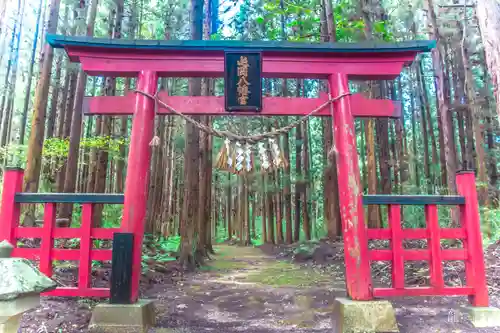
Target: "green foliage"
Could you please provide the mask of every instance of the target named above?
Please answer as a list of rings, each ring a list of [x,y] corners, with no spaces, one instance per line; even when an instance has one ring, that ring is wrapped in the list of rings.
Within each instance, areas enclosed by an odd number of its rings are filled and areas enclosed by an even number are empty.
[[[146,234],[144,238],[144,242],[142,258],[142,268],[143,272],[147,271],[151,269],[150,265],[163,264],[176,260],[176,255],[179,251],[181,240],[180,236],[162,237],[156,237],[150,234]]]

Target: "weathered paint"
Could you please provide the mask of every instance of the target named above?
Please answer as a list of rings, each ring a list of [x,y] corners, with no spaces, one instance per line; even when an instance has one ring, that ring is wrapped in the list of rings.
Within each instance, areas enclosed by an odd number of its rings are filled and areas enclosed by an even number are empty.
[[[200,50],[196,52],[182,53],[171,51],[142,50],[133,48],[116,50],[100,47],[87,47],[69,46],[65,48],[71,61],[80,62],[84,71],[90,75],[104,75],[124,77],[135,77],[141,71],[147,70],[157,72],[160,77],[224,77],[224,53],[207,53]],[[400,73],[403,67],[413,61],[418,51],[392,53],[366,53],[352,54],[348,52],[307,56],[303,53],[292,53],[288,52],[267,54],[263,53],[262,73],[263,77],[279,78],[317,78],[326,79],[330,73],[340,73],[348,75],[352,79],[395,79]]]
[[[129,232],[134,234],[134,250],[132,284],[132,290],[131,297],[133,302],[138,299],[139,283],[141,272],[141,258],[143,237],[147,204],[148,184],[151,155],[151,150],[149,144],[153,137],[154,121],[155,116],[153,100],[141,94],[137,94],[135,101],[135,111],[133,119],[126,181],[123,217],[121,227],[123,232]],[[137,82],[138,89],[146,92],[152,95],[156,94],[158,77],[156,72],[146,71],[142,71],[139,75]]]
[[[472,306],[487,307],[489,301],[485,273],[484,256],[483,252],[475,178],[473,172],[462,172],[457,175],[456,182],[460,196],[434,196],[430,198],[407,196],[397,196],[382,198],[372,201],[368,200],[365,204],[389,204],[389,228],[372,228],[367,230],[367,239],[389,239],[392,245],[389,249],[372,249],[368,251],[369,261],[392,261],[392,288],[373,288],[374,297],[415,296],[453,296],[464,295],[468,296]],[[429,261],[430,273],[430,287],[404,287],[404,261]],[[406,202],[413,204],[421,203],[425,208],[426,228],[410,229],[402,229],[400,206],[396,203],[406,204]],[[466,269],[466,285],[459,287],[447,287],[444,282],[442,261],[464,261]],[[455,204],[459,206],[461,211],[461,228],[443,228],[439,226],[437,205],[450,205]],[[429,245],[427,249],[405,249],[402,244],[402,239],[426,239]],[[442,249],[441,244],[442,239],[462,240],[464,247],[455,249]]]
[[[6,169],[4,173],[4,177],[2,195],[2,201],[0,213],[0,242],[6,240],[12,244],[17,244],[14,234],[15,228],[19,226],[20,210],[20,204],[15,202],[15,194],[21,191],[23,182],[24,170],[15,168],[17,169]]]
[[[333,118],[335,143],[337,153],[336,157],[338,173],[346,176],[338,178],[339,198],[340,210],[343,229],[346,272],[346,283],[348,294],[353,300],[369,300],[373,298],[372,293],[371,273],[369,264],[367,236],[364,221],[364,215],[361,189],[360,184],[360,175],[356,145],[356,139],[353,119],[350,102],[351,96],[348,96],[334,102],[334,114]],[[349,92],[347,75],[336,73],[329,77],[330,88],[333,97]]]
[[[75,194],[65,193],[59,193],[54,196],[50,194],[25,193],[21,193],[24,170],[17,169],[6,169],[4,174],[0,220],[0,241],[6,240],[17,247],[17,239],[22,238],[41,239],[41,246],[37,248],[23,248],[15,247],[11,256],[38,261],[40,271],[51,278],[52,274],[53,260],[60,260],[79,261],[78,286],[69,288],[61,287],[42,294],[46,296],[79,297],[109,297],[109,288],[91,288],[91,260],[106,261],[111,260],[111,249],[92,249],[92,239],[112,239],[115,232],[120,230],[116,228],[92,228],[92,217],[91,210],[95,202],[99,202],[103,198],[90,195],[84,195],[85,199],[75,198]],[[78,228],[56,228],[56,202],[75,202],[71,199],[79,200],[78,202],[83,202],[82,225]],[[20,204],[23,202],[24,194],[35,197],[27,198],[36,200],[26,202],[37,202],[44,203],[44,218],[42,227],[24,227],[19,225]],[[64,249],[54,248],[54,239],[73,239],[80,238],[80,249]]]
[[[469,299],[473,306],[486,307],[489,305],[488,291],[486,281],[484,257],[479,210],[475,177],[473,171],[459,172],[456,177],[456,181],[458,193],[465,197],[466,203],[461,208],[460,220],[466,231],[467,240],[464,243],[464,248],[466,248],[469,256],[465,262],[466,266],[466,281],[468,285],[474,288],[474,293]]]
[[[326,104],[330,97],[325,93],[321,93],[319,98],[281,97],[263,97],[263,109],[259,112],[238,112],[239,115],[275,116],[292,115],[306,115],[323,105],[325,106],[313,115],[318,116],[331,116],[330,105]],[[218,96],[169,96],[167,92],[158,92],[158,98],[176,110],[186,115],[195,115],[224,116],[228,115],[224,105],[224,97]],[[133,105],[136,93],[131,92],[125,96],[106,96],[88,97],[84,98],[83,112],[90,115],[104,114],[111,115],[133,115]],[[401,106],[400,102],[384,99],[368,99],[361,94],[353,94],[351,98],[352,115],[356,117],[386,117],[399,118],[401,114]],[[174,113],[159,104],[157,112],[160,115],[170,115]]]

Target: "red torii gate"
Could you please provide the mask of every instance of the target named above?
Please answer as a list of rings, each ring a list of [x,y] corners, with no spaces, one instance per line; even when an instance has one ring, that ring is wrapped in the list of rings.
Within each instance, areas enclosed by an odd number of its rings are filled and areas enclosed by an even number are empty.
[[[458,195],[362,195],[353,117],[399,117],[400,104],[386,100],[371,100],[357,94],[349,94],[348,79],[393,79],[399,75],[404,65],[411,63],[419,52],[430,51],[435,42],[423,41],[388,44],[365,43],[353,44],[214,41],[133,41],[47,35],[47,40],[54,48],[65,48],[71,60],[81,63],[82,69],[91,75],[137,77],[137,90],[122,97],[96,97],[84,99],[84,111],[88,114],[133,115],[132,131],[125,188],[125,194],[53,193],[22,193],[23,169],[9,169],[5,171],[0,212],[0,241],[4,239],[15,245],[13,256],[40,260],[40,271],[51,277],[53,260],[79,260],[78,287],[57,288],[49,294],[55,296],[110,297],[110,289],[91,287],[91,260],[111,260],[111,250],[92,248],[92,238],[113,239],[119,231],[133,234],[133,265],[130,302],[138,299],[141,258],[151,153],[150,144],[153,134],[158,77],[223,77],[225,69],[225,56],[235,52],[259,55],[253,64],[262,64],[261,76],[273,78],[312,78],[328,80],[330,94],[312,98],[266,97],[258,101],[258,112],[227,112],[223,98],[210,96],[170,96],[160,91],[158,97],[176,110],[188,115],[306,115],[322,106],[314,115],[333,117],[337,159],[339,197],[344,241],[347,293],[354,300],[371,300],[375,297],[412,296],[467,295],[473,308],[471,314],[479,318],[475,325],[491,326],[499,309],[489,307],[482,313],[489,304],[474,172],[462,171],[456,175]],[[124,208],[121,229],[93,227],[92,220],[94,204],[123,204]],[[82,222],[79,228],[57,228],[55,221],[57,203],[82,203]],[[405,287],[405,261],[428,260],[430,271],[430,286]],[[43,228],[20,226],[20,206],[25,203],[45,203]],[[461,260],[465,262],[466,284],[458,287],[445,286],[442,262],[447,260]],[[388,205],[388,228],[367,229],[364,223],[363,205]],[[425,228],[402,229],[401,205],[422,205],[425,209]],[[392,285],[388,287],[372,287],[370,261],[391,261]],[[460,227],[441,228],[438,219],[438,205],[460,206]],[[53,249],[54,239],[80,238],[80,249]],[[18,238],[42,238],[40,249],[16,247]],[[427,239],[428,249],[406,249],[402,244],[404,239]],[[390,247],[385,249],[367,249],[370,239],[390,240]],[[460,239],[464,248],[442,249],[441,239]],[[158,114],[169,114],[169,110],[158,105]],[[261,79],[251,82],[260,87]],[[233,82],[226,80],[225,85],[233,87]],[[250,99],[261,95],[251,94]]]
[[[224,77],[224,54],[229,51],[258,52],[262,53],[262,73],[263,77],[328,79],[332,98],[349,93],[348,79],[394,79],[399,75],[403,67],[413,61],[417,53],[430,51],[435,43],[431,41],[417,41],[394,44],[360,43],[313,44],[282,42],[199,41],[161,41],[119,40],[48,35],[47,39],[52,47],[65,49],[71,61],[80,62],[83,70],[90,75],[125,77],[137,77],[137,89],[151,95],[157,94],[158,77]],[[388,117],[399,116],[400,106],[388,100],[369,100],[359,95],[348,95],[333,102],[334,133],[337,153],[337,167],[345,176],[339,178],[339,196],[345,248],[346,282],[348,294],[354,300],[368,300],[373,298],[362,198],[362,192],[355,137],[353,116]],[[85,111],[89,114],[134,114],[133,118],[125,193],[122,230],[134,233],[134,269],[132,279],[133,291],[132,298],[137,300],[140,273],[142,237],[144,230],[151,152],[149,144],[153,136],[155,100],[141,94],[132,93],[122,97],[94,97],[87,101]],[[316,99],[273,97],[264,98],[262,112],[238,112],[237,115],[304,115],[329,99],[325,94]],[[225,115],[223,98],[207,96],[168,96],[161,92],[158,97],[185,114]],[[317,115],[331,115],[328,106]],[[159,107],[158,113],[168,114],[168,110]]]

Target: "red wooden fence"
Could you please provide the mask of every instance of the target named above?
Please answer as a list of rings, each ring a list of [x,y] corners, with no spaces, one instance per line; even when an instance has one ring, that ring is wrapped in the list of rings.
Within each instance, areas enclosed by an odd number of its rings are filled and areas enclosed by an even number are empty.
[[[477,197],[474,174],[470,171],[457,174],[458,196],[413,196],[373,195],[363,196],[364,205],[375,204],[388,206],[389,227],[382,229],[367,229],[367,238],[389,240],[391,244],[390,249],[373,249],[368,251],[368,260],[373,261],[392,261],[392,286],[388,288],[373,288],[373,297],[412,296],[468,295],[473,306],[488,306],[488,300]],[[93,249],[92,239],[112,239],[114,233],[121,230],[117,228],[96,228],[92,226],[92,213],[95,204],[123,204],[123,194],[56,194],[22,193],[23,169],[10,169],[5,171],[0,218],[0,240],[6,239],[15,246],[18,238],[41,238],[41,248],[15,248],[12,255],[39,261],[40,270],[48,276],[52,276],[52,260],[79,260],[78,286],[73,288],[62,287],[45,294],[54,296],[109,297],[109,288],[92,288],[91,283],[91,260],[103,261],[111,259],[111,250]],[[430,287],[405,287],[404,262],[417,260],[429,261],[430,270]],[[55,226],[56,203],[82,203],[82,219],[80,228],[59,228]],[[445,287],[443,276],[443,260],[464,260],[466,269],[466,285],[459,287]],[[426,228],[414,229],[403,229],[401,223],[401,205],[425,205]],[[44,222],[42,227],[23,227],[19,225],[21,203],[44,203]],[[460,207],[460,228],[440,228],[438,221],[437,205],[456,205]],[[80,238],[80,249],[54,249],[54,239]],[[403,239],[428,239],[428,249],[403,249]],[[462,241],[463,249],[441,249],[441,239],[457,239]],[[133,284],[132,288],[137,292],[138,285]]]
[[[389,227],[384,229],[367,229],[368,239],[381,239],[390,240],[390,249],[375,249],[369,250],[369,261],[392,261],[392,286],[388,288],[374,288],[373,293],[374,297],[411,296],[468,295],[473,306],[488,306],[488,295],[485,274],[485,270],[475,178],[473,172],[463,172],[458,174],[456,180],[460,196],[365,196],[364,204],[379,204],[388,206],[388,213]],[[418,261],[428,261],[430,270],[430,287],[405,287],[405,278],[404,265],[405,261]],[[412,229],[403,229],[401,225],[401,205],[418,205],[422,203],[425,207],[426,228]],[[466,285],[458,287],[445,286],[443,275],[443,261],[460,260],[465,261],[466,275]],[[437,205],[458,205],[460,209],[460,228],[443,228],[439,227]],[[428,249],[403,249],[403,239],[427,239]],[[455,249],[441,249],[441,239],[456,239],[462,241],[463,248]]]
[[[5,239],[15,246],[12,256],[39,261],[39,268],[41,272],[50,277],[54,274],[52,269],[54,260],[64,260],[79,261],[77,287],[60,287],[44,294],[52,296],[103,297],[109,297],[109,288],[92,288],[91,283],[91,266],[92,260],[101,261],[109,261],[112,257],[111,249],[93,249],[93,239],[113,240],[113,233],[120,231],[120,228],[94,228],[92,222],[94,204],[123,204],[123,195],[95,194],[62,194],[22,193],[23,169],[10,169],[5,171],[2,198],[2,203],[0,215],[0,240]],[[75,203],[82,204],[81,226],[78,228],[56,227],[56,203]],[[44,203],[43,227],[23,227],[19,225],[20,215],[20,207],[21,203]],[[62,249],[54,248],[54,239],[76,239],[80,239],[80,249]],[[16,246],[18,238],[37,238],[42,240],[39,248],[21,248]]]

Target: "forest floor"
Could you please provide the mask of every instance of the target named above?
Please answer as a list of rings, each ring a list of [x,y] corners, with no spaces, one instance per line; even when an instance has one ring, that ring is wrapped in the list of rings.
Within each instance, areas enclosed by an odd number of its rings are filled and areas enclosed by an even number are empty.
[[[157,311],[157,327],[150,332],[163,333],[197,333],[206,332],[227,333],[236,332],[259,333],[278,333],[333,332],[332,312],[334,298],[345,296],[343,260],[326,252],[327,263],[322,259],[312,261],[304,260],[289,261],[280,247],[263,247],[259,248],[219,245],[216,249],[217,255],[197,272],[182,274],[175,269],[152,278],[148,283],[143,283],[143,297],[154,300]],[[432,297],[400,298],[393,300],[400,332],[417,333],[445,332],[449,333],[500,332],[500,328],[492,329],[474,329],[466,318],[464,309],[468,301],[464,298]],[[59,298],[45,298],[40,309],[25,314],[21,331],[25,333],[51,332],[64,333],[86,332],[93,304],[88,301]],[[500,297],[492,295],[492,305],[500,307]],[[494,276],[500,276],[495,266]]]

